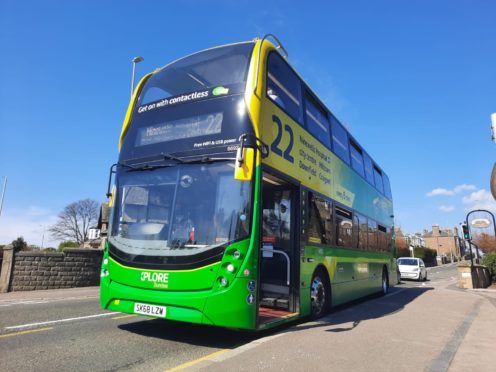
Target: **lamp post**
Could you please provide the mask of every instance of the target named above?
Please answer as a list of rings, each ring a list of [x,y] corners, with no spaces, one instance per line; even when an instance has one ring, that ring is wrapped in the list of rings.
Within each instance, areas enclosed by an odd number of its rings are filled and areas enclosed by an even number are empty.
[[[143,61],[144,59],[143,57],[139,56],[132,58],[133,67],[132,68],[132,72],[131,91],[131,97],[132,97],[134,90],[135,78],[135,74],[136,64]]]
[[[41,225],[39,226],[43,228],[42,238],[41,245],[41,250],[43,250],[44,244],[44,238],[46,226],[45,225]]]
[[[4,183],[3,187],[2,194],[0,201],[0,217],[1,215],[1,214],[3,206],[4,197],[6,189],[7,181],[8,176],[5,176],[4,179]]]
[[[469,224],[469,216],[473,213],[479,212],[483,212],[488,214],[492,217],[492,221],[494,233],[494,237],[496,238],[496,222],[494,214],[488,210],[480,209],[469,211],[466,217],[465,223],[468,229],[469,233],[469,240],[468,238],[470,248],[471,250],[471,246],[474,245],[476,246],[476,253],[477,257],[476,262],[479,263],[479,257],[478,246],[475,245],[472,241],[470,228],[472,224]],[[476,220],[475,218],[472,222],[474,222],[473,226],[476,227],[482,228],[487,227],[490,225],[491,221],[483,219],[477,219],[477,225],[476,222],[475,224]]]

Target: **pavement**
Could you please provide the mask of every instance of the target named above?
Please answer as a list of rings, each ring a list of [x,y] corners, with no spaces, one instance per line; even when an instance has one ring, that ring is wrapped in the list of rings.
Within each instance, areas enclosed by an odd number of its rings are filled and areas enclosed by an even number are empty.
[[[84,287],[80,288],[57,289],[47,290],[24,291],[0,293],[0,305],[14,302],[35,301],[58,300],[78,298],[99,298],[99,287]]]
[[[264,370],[295,371],[328,371],[332,370],[357,371],[424,371],[435,372],[496,371],[496,363],[493,355],[496,338],[496,289],[461,290],[456,287],[456,280],[452,275],[424,283],[406,282],[407,287],[400,285],[394,288],[385,297],[361,303],[357,306],[340,308],[317,322],[299,324],[275,335],[256,340],[239,348],[214,355],[177,368],[192,371],[243,371]]]
[[[300,322],[255,340],[236,348],[219,350],[205,356],[177,366],[170,371],[251,371],[255,370],[296,371],[327,371],[334,370],[357,371],[427,371],[431,372],[496,371],[496,365],[493,352],[496,339],[496,290],[459,290],[452,277],[424,283],[406,283],[393,288],[388,295],[363,301],[355,305],[336,308],[327,316],[315,322]],[[8,293],[0,295],[0,306],[15,302],[53,300],[62,300],[70,298],[98,298],[98,287],[82,288]]]

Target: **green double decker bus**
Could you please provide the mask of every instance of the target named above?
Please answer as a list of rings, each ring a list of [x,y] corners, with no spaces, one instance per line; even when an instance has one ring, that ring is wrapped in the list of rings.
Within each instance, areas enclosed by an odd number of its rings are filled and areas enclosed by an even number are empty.
[[[334,306],[377,292],[387,293],[390,284],[397,281],[394,253],[392,197],[388,177],[288,63],[286,51],[275,37],[270,35],[260,39],[212,48],[187,56],[144,76],[134,91],[121,131],[119,160],[112,168],[114,185],[109,195],[110,221],[101,274],[101,307],[110,310],[186,322],[250,330],[264,329],[301,317],[319,318]]]

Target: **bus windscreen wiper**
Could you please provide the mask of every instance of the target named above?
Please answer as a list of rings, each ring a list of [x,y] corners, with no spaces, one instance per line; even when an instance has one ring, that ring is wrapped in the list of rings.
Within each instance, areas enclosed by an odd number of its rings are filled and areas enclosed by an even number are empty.
[[[165,159],[172,160],[174,160],[178,162],[178,163],[182,163],[186,162],[182,159],[171,154],[162,152],[160,155]]]
[[[152,170],[161,168],[165,168],[175,166],[174,164],[162,164],[152,165],[147,163],[139,166],[135,165],[131,165],[120,162],[117,165],[129,168],[129,171],[135,171]]]
[[[203,156],[195,159],[182,160],[183,163],[190,164],[207,163],[211,163],[219,161],[233,161],[237,159],[235,158],[226,158],[224,157],[220,158],[214,157],[212,158],[207,156]]]

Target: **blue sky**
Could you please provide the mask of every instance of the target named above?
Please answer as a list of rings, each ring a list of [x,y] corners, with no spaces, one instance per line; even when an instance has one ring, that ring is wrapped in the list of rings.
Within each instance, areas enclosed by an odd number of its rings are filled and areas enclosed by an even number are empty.
[[[0,5],[0,82],[0,177],[9,176],[3,211],[0,217],[0,245],[22,235],[29,243],[40,245],[44,228],[55,222],[57,215],[68,203],[86,198],[104,201],[110,165],[116,161],[118,136],[130,95],[131,59],[138,54],[146,59],[137,66],[138,77],[177,58],[208,47],[259,37],[266,33],[275,33],[289,52],[289,60],[331,109],[388,174],[391,181],[395,206],[396,224],[408,232],[420,231],[436,223],[448,228],[457,225],[472,207],[496,208],[489,192],[489,179],[496,147],[490,140],[490,114],[496,111],[496,21],[496,2],[451,0],[311,2],[271,1],[190,1],[176,2],[154,1],[21,1],[1,0]]]

